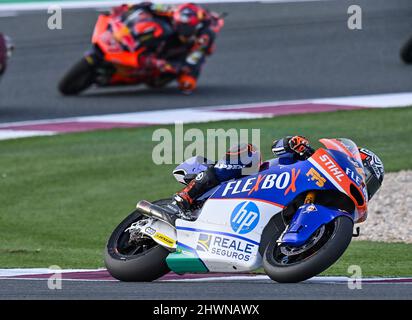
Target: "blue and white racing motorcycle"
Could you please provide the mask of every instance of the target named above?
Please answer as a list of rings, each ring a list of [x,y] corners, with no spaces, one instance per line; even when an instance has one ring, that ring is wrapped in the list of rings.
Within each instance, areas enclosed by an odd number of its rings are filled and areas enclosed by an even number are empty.
[[[317,275],[335,263],[348,247],[353,235],[353,225],[366,220],[368,199],[363,164],[356,144],[348,139],[323,139],[319,141],[326,147],[317,150],[309,159],[290,165],[273,164],[274,160],[264,163],[258,173],[222,183],[202,196],[192,214],[196,220],[186,219],[179,214],[171,200],[160,200],[155,202],[141,201],[137,204],[137,209],[121,222],[108,241],[105,253],[105,265],[112,276],[123,281],[154,281],[171,270],[178,274],[218,272],[249,272],[262,267],[270,278],[278,282],[299,282]],[[207,160],[201,157],[194,157],[184,162],[173,171],[178,182],[187,183],[198,173],[206,169]]]

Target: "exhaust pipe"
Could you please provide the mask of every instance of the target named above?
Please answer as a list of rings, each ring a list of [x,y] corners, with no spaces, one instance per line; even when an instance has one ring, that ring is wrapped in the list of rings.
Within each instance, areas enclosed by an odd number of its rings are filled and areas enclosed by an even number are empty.
[[[174,227],[175,226],[175,222],[177,218],[176,216],[172,215],[167,211],[159,206],[151,203],[145,200],[142,200],[137,203],[136,207],[139,212],[147,216],[152,217],[153,217],[169,224]]]

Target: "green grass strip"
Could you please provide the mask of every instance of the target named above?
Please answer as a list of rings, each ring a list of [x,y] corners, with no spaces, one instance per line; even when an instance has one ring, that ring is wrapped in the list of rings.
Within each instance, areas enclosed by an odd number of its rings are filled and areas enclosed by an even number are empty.
[[[181,187],[170,174],[175,165],[154,166],[151,155],[152,149],[158,143],[152,141],[152,134],[157,127],[125,129],[0,141],[0,267],[45,267],[56,264],[64,268],[93,268],[103,266],[102,253],[106,240],[115,226],[133,209],[136,202],[141,199],[153,200],[168,197]],[[412,168],[412,148],[410,147],[412,108],[345,111],[317,114],[286,116],[267,119],[231,121],[187,125],[184,129],[199,128],[204,131],[209,128],[261,129],[261,145],[264,158],[271,157],[270,147],[273,139],[287,135],[302,134],[314,141],[323,137],[347,137],[375,151],[383,160],[387,171],[395,171]],[[411,245],[364,242],[355,242],[342,260],[327,273],[345,275],[349,264],[360,264],[366,275],[411,275]],[[164,126],[172,130],[174,126]]]

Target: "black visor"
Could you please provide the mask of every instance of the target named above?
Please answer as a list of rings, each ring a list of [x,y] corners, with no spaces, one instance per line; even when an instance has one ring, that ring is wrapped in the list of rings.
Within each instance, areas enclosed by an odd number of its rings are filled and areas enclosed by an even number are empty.
[[[366,177],[366,183],[368,195],[368,199],[370,200],[379,189],[380,188],[382,183],[374,173],[369,166],[364,166],[364,169]]]

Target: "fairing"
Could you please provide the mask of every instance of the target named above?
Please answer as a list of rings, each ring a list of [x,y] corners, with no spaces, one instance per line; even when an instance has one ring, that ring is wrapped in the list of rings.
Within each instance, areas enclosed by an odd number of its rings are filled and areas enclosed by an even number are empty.
[[[111,16],[100,15],[96,24],[92,38],[92,43],[100,48],[104,55],[104,59],[109,62],[135,68],[139,68],[138,59],[139,56],[145,49],[134,50],[130,50],[134,46],[132,36],[125,31],[124,26],[119,25],[119,22],[114,22]],[[129,51],[124,49],[124,47],[129,47]]]
[[[355,212],[346,212],[337,208],[324,207],[316,204],[311,208],[309,204],[301,206],[295,214],[288,228],[278,240],[290,246],[299,246],[305,243],[317,229],[340,216],[346,216],[357,222],[363,221],[366,217],[367,199],[363,190],[364,180],[359,163],[360,159],[356,145],[349,140],[321,139],[328,149],[320,148],[307,160],[288,165],[272,165],[256,174],[239,179],[225,182],[211,191],[196,221],[176,220],[178,244],[176,253],[169,254],[168,263],[170,268],[179,272],[232,272],[249,271],[260,267],[262,258],[259,252],[264,228],[274,216],[281,213],[283,209],[295,200],[298,195],[313,191],[334,190],[346,195],[355,203]],[[192,165],[184,164],[179,168],[195,172],[201,170],[201,161],[192,161]]]

